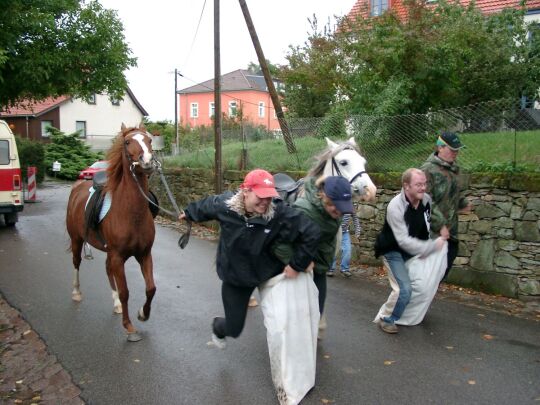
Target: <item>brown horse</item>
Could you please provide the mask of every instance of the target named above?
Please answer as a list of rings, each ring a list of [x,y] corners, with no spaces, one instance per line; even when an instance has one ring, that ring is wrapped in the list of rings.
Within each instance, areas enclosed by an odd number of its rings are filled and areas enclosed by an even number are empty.
[[[124,264],[133,255],[140,264],[146,287],[146,302],[138,313],[138,320],[145,321],[149,319],[152,300],[156,290],[153,275],[153,265],[151,252],[155,235],[154,221],[147,201],[142,193],[148,194],[148,176],[155,168],[151,144],[151,137],[142,124],[138,127],[126,128],[123,123],[121,131],[106,157],[110,164],[107,170],[108,180],[103,190],[111,196],[110,209],[100,224],[98,230],[86,229],[85,220],[85,206],[87,202],[92,181],[85,181],[75,184],[72,188],[67,207],[66,225],[71,241],[71,249],[73,257],[74,273],[72,300],[82,301],[79,279],[79,269],[81,261],[81,254],[85,240],[92,246],[107,253],[106,270],[112,291],[114,312],[122,314],[122,323],[127,332],[127,341],[137,341],[141,339],[129,317],[128,308],[129,291],[126,280]]]

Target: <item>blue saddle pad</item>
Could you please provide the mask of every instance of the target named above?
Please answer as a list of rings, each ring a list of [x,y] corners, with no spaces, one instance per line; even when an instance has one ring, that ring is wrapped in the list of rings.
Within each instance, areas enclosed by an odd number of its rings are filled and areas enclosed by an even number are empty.
[[[99,222],[101,222],[105,217],[109,211],[112,203],[112,197],[111,195],[108,191],[105,196],[103,204],[99,214]],[[90,199],[94,193],[95,191],[94,187],[93,186],[88,189],[90,193],[84,208],[86,209],[87,206]]]

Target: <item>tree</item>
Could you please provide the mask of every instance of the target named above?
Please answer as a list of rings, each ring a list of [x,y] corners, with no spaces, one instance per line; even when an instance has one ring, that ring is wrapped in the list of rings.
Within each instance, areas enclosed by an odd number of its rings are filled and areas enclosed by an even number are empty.
[[[79,133],[65,134],[61,131],[53,127],[46,128],[51,138],[51,143],[47,144],[45,151],[45,165],[49,174],[53,174],[52,169],[53,162],[57,161],[61,163],[61,171],[56,174],[57,177],[71,180],[75,180],[79,172],[91,164],[98,160],[103,159],[102,153],[96,153],[91,151],[89,146],[84,143],[79,137]]]
[[[308,116],[319,116],[333,110],[345,111],[349,114],[392,115],[416,113],[424,113],[430,110],[466,105],[506,97],[537,96],[540,79],[540,41],[529,40],[529,33],[535,29],[524,22],[524,10],[507,9],[498,14],[484,15],[472,4],[465,8],[457,4],[448,4],[442,0],[427,7],[422,0],[410,0],[405,3],[407,19],[391,10],[378,17],[350,20],[343,18],[339,29],[325,36],[315,31],[303,48],[293,48],[287,57],[289,64],[282,75],[287,91],[285,98],[289,110]]]
[[[312,32],[303,46],[290,47],[287,56],[288,66],[283,66],[279,75],[285,86],[283,103],[287,108],[289,115],[296,117],[322,117],[328,112],[337,98],[337,90],[341,81],[341,75],[339,71],[334,33],[327,23],[320,32],[315,15],[311,21]]]
[[[11,106],[24,99],[39,100],[51,96],[67,95],[86,98],[95,93],[106,92],[113,98],[121,99],[128,85],[123,72],[136,64],[136,59],[131,56],[131,51],[126,44],[122,24],[114,11],[104,9],[97,1],[59,0],[41,0],[30,2],[23,0],[10,0],[2,3],[0,10],[0,107]]]
[[[256,75],[263,76],[263,72],[261,67],[258,63],[252,62],[250,62],[247,68],[248,72],[254,75]],[[273,65],[270,61],[266,60],[266,62],[272,78],[279,78],[280,68],[278,65]]]

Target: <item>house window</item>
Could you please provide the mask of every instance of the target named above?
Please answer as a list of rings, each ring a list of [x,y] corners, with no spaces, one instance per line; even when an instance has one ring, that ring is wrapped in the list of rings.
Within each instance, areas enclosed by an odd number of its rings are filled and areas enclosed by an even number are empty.
[[[48,138],[50,135],[46,128],[48,128],[53,126],[53,122],[49,120],[44,120],[42,121],[41,122],[41,136],[44,138]]]
[[[87,133],[86,132],[86,121],[76,121],[76,131],[79,132],[79,137],[82,138],[86,138]]]
[[[258,105],[258,115],[260,118],[264,118],[265,114],[265,103],[263,102],[259,102]]]
[[[190,117],[193,118],[198,118],[198,103],[191,103],[191,112]]]
[[[388,9],[388,0],[371,0],[371,16],[380,16],[382,13]]]
[[[88,104],[96,104],[96,96],[97,95],[93,94],[88,97]]]
[[[229,117],[236,117],[237,113],[237,102],[235,101],[230,101],[229,104]]]
[[[9,142],[8,140],[0,140],[0,163],[1,165],[5,165],[10,163]]]
[[[209,116],[210,118],[215,116],[215,103],[213,102],[209,102]]]

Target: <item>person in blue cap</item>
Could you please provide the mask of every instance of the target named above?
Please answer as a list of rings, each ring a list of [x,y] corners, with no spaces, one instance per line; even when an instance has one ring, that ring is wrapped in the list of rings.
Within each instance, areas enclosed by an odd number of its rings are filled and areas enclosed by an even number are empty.
[[[293,207],[300,211],[318,225],[320,230],[320,236],[315,255],[313,273],[315,283],[319,291],[319,311],[323,314],[327,287],[326,274],[331,268],[336,249],[336,237],[341,225],[343,215],[354,213],[351,185],[348,180],[340,176],[328,176],[330,177],[316,179],[312,177],[305,178],[304,195],[296,200]],[[287,263],[294,250],[294,245],[288,244],[276,244],[274,252],[283,263]]]

